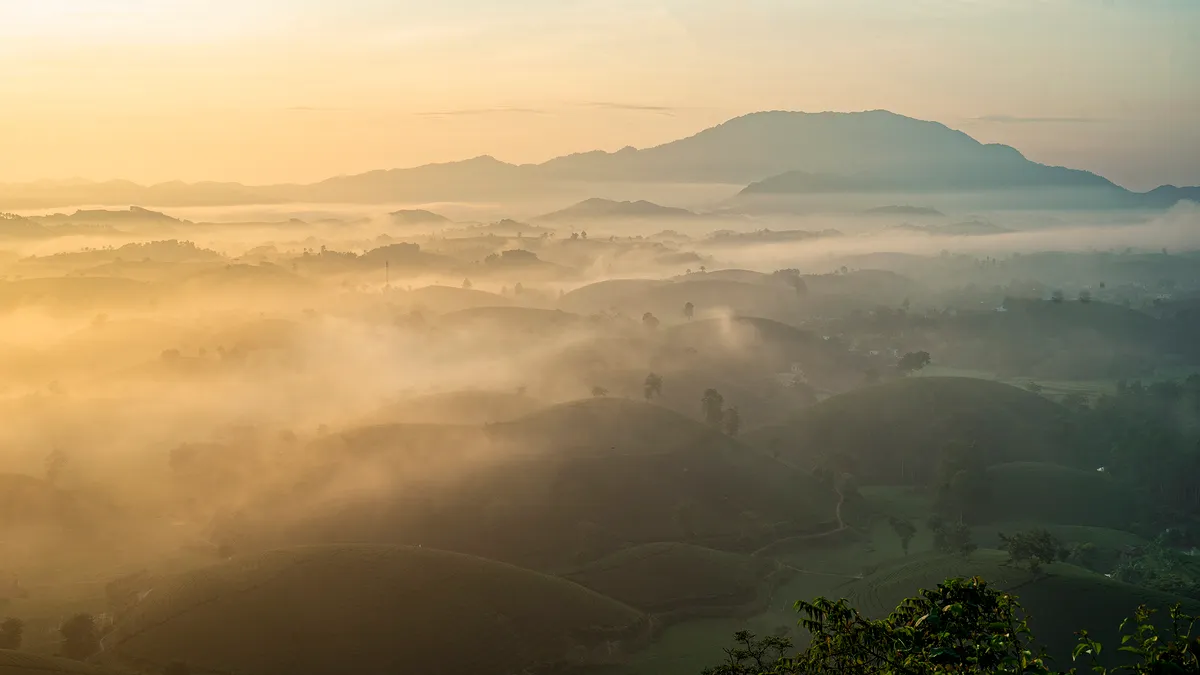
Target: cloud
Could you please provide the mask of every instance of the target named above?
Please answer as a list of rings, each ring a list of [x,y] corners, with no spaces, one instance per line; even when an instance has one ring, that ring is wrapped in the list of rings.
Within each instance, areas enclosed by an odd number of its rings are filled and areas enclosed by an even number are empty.
[[[1029,124],[1056,123],[1079,124],[1102,122],[1108,121],[1100,118],[1080,117],[1030,117],[1007,115],[986,115],[970,119],[974,122],[1005,124]]]
[[[537,108],[511,107],[493,107],[489,108],[458,109],[441,111],[418,112],[414,113],[415,116],[437,118],[464,116],[477,116],[506,114],[529,115],[543,115],[550,114],[548,110]]]
[[[646,112],[664,115],[673,116],[679,109],[674,107],[640,104],[631,104],[615,102],[598,101],[581,104],[588,107],[621,111]]]

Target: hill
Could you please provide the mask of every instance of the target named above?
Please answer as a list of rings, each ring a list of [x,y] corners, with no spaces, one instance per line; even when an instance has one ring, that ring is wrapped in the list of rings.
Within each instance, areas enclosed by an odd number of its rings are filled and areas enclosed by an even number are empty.
[[[195,671],[303,675],[343,675],[349,668],[364,675],[405,672],[479,673],[558,672],[567,667],[602,664],[645,639],[649,624],[639,612],[568,581],[487,560],[429,549],[376,546],[340,546],[291,549],[240,558],[178,577],[156,589],[107,636],[100,661],[158,672],[174,659],[184,661]],[[469,635],[472,648],[464,650],[462,640]]]
[[[935,208],[906,205],[893,205],[889,206],[882,206],[868,209],[862,213],[867,215],[878,216],[943,217],[945,214]]]
[[[368,424],[463,424],[478,425],[509,421],[531,413],[540,405],[531,397],[517,393],[478,390],[447,392],[403,399],[387,405],[369,416]]]
[[[1167,208],[1181,199],[1194,198],[1197,189],[1166,186],[1146,194],[1132,193],[1086,171],[1042,165],[1027,159],[1009,145],[985,144],[937,122],[919,120],[881,110],[848,113],[771,111],[744,115],[680,140],[644,149],[625,148],[617,152],[592,151],[559,157],[539,165],[513,165],[486,155],[461,161],[335,177],[309,185],[246,186],[224,183],[138,185],[130,182],[0,185],[0,208],[23,209],[86,204],[142,203],[163,206],[301,202],[322,203],[375,203],[456,201],[550,194],[567,182],[652,182],[753,184],[747,195],[826,191],[1035,188],[1043,195],[1046,187],[1063,188],[1075,194],[1068,202],[1093,208],[1107,206]]]
[[[563,295],[559,300],[559,306],[564,309],[583,314],[603,312],[616,307],[629,298],[640,295],[652,288],[670,283],[666,281],[651,279],[610,279],[579,287]]]
[[[511,300],[501,295],[476,289],[466,289],[458,287],[434,285],[415,289],[404,294],[403,299],[412,305],[440,313],[449,313],[487,307],[504,307],[512,304]]]
[[[578,221],[620,219],[690,218],[697,215],[686,209],[662,206],[645,200],[635,201],[619,201],[597,198],[591,198],[561,210],[539,216],[535,220],[556,222],[561,221]]]
[[[0,675],[119,675],[116,672],[76,661],[32,654],[18,651],[0,650]]]
[[[700,613],[718,613],[724,616],[755,610],[766,603],[771,587],[783,580],[782,569],[773,560],[725,552],[690,545],[673,543],[655,543],[625,549],[568,573],[566,577],[600,593],[652,614],[678,617]]]
[[[943,451],[950,443],[970,445],[985,465],[1020,460],[1051,461],[1068,453],[1074,440],[1064,407],[1035,394],[997,382],[967,378],[926,377],[902,379],[841,394],[799,411],[788,423],[748,434],[747,442],[808,467],[836,458],[861,484],[922,484],[930,480]]]
[[[401,226],[436,225],[447,225],[452,223],[453,221],[439,214],[426,210],[417,209],[415,210],[400,210],[389,213],[389,217],[392,223]]]
[[[368,542],[417,544],[478,555],[541,570],[570,569],[633,545],[657,542],[684,542],[726,550],[752,550],[783,535],[825,528],[833,519],[835,497],[805,474],[795,472],[682,415],[649,404],[619,399],[593,399],[555,406],[526,417],[481,428],[425,425],[376,427],[341,434],[315,453],[325,459],[302,481],[303,491],[267,496],[222,528],[218,535],[242,548],[305,543]],[[366,490],[363,476],[374,477]]]
[[[931,588],[947,578],[981,576],[993,586],[1015,594],[1028,613],[1031,629],[1044,643],[1049,653],[1061,668],[1071,662],[1071,651],[1077,642],[1073,630],[1085,629],[1105,645],[1121,644],[1119,626],[1141,603],[1162,610],[1181,601],[1185,610],[1193,614],[1200,610],[1200,603],[1183,598],[1111,580],[1101,575],[1070,565],[1058,563],[1046,567],[1044,575],[1036,578],[1021,568],[1005,565],[1007,553],[985,549],[972,554],[969,558],[931,553],[904,557],[847,586],[844,590],[852,605],[867,615],[878,618],[889,613],[905,598],[914,595],[920,588]]]
[[[1078,469],[1040,462],[1014,462],[992,466],[987,469],[988,480],[995,495],[1005,495],[1003,499],[991,499],[985,516],[994,521],[1019,521],[1066,525],[1077,525],[1124,529],[1136,522],[1142,510],[1135,495],[1107,474],[1091,469]]]

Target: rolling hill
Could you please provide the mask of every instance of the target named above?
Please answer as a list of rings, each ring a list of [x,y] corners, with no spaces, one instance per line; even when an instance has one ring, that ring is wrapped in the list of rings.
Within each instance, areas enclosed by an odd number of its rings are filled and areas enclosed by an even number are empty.
[[[787,424],[753,432],[745,441],[802,465],[813,466],[836,457],[863,484],[921,484],[930,479],[944,449],[950,442],[966,444],[987,464],[1024,460],[1049,461],[1066,456],[1075,439],[1064,408],[1031,392],[991,381],[967,378],[928,377],[903,379],[840,394],[798,412]]]
[[[541,570],[571,569],[630,546],[658,542],[683,542],[725,550],[749,550],[787,534],[824,529],[833,519],[835,496],[805,474],[796,472],[680,414],[645,403],[616,399],[592,399],[555,406],[513,421],[481,427],[443,427],[431,425],[372,427],[339,435],[312,452],[327,458],[302,481],[303,490],[264,497],[218,534],[240,548],[312,543],[366,542],[416,544],[478,555]]]
[[[341,546],[291,549],[248,556],[179,576],[159,587],[128,614],[105,639],[101,662],[157,672],[174,659],[186,663],[196,672],[234,672],[258,675],[342,675],[349,671],[365,675],[407,672],[478,673],[559,672],[570,667],[607,663],[648,637],[649,623],[640,612],[568,581],[478,558],[422,548],[375,546]]]
[[[107,670],[99,667],[76,661],[32,654],[18,651],[0,650],[0,675],[120,675],[119,671]]]
[[[678,543],[657,543],[628,548],[563,575],[600,593],[657,616],[680,617],[697,614],[718,614],[725,616],[751,611],[765,604],[771,588],[784,579],[783,569],[772,560],[725,552]]]
[[[570,221],[591,221],[621,219],[634,219],[689,218],[697,215],[685,209],[662,206],[645,200],[635,201],[619,201],[597,198],[592,198],[558,211],[539,216],[534,220],[551,222]]]

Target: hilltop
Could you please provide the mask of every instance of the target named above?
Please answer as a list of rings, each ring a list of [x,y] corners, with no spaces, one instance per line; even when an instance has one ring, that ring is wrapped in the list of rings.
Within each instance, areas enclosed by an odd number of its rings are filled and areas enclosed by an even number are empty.
[[[555,221],[620,219],[661,218],[693,218],[696,214],[686,209],[662,206],[645,200],[635,201],[619,201],[597,198],[592,198],[561,210],[539,216],[534,220]]]
[[[930,479],[944,449],[953,443],[964,444],[986,464],[1024,460],[1049,461],[1065,456],[1075,439],[1066,421],[1066,409],[1036,394],[996,382],[972,378],[921,377],[902,379],[837,395],[803,410],[782,426],[757,431],[747,436],[747,442],[807,467],[837,460],[863,484],[896,483],[921,484]]]

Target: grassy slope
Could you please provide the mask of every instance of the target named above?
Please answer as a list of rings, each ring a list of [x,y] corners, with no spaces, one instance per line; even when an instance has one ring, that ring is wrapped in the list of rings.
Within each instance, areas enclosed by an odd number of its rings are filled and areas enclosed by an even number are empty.
[[[598,592],[648,612],[657,614],[702,612],[706,613],[731,614],[761,606],[773,585],[782,580],[779,567],[774,561],[678,543],[655,543],[625,549],[568,573],[566,577]]]
[[[643,639],[649,626],[643,614],[568,581],[477,558],[426,549],[371,546],[296,548],[247,557],[184,575],[156,591],[106,638],[102,661],[154,670],[177,658],[202,671],[302,675],[399,672],[508,673],[544,665],[595,661]]]
[[[1065,525],[1083,525],[1124,529],[1138,520],[1138,499],[1104,473],[1039,462],[1015,462],[988,467],[987,472],[993,495],[986,513],[991,521],[1028,521]]]
[[[0,650],[0,675],[113,675],[114,671],[106,670],[99,667],[70,660],[35,655],[16,651]]]
[[[555,406],[515,421],[486,427],[392,426],[367,428],[343,435],[327,449],[329,460],[303,489],[246,510],[250,529],[242,531],[238,545],[353,542],[408,543],[481,555],[536,569],[567,569],[633,545],[665,541],[683,541],[721,549],[752,550],[783,534],[819,528],[833,519],[834,495],[805,476],[686,417],[655,405],[620,399],[591,399]],[[353,492],[347,499],[314,504],[304,501],[338,483],[342,472],[351,477],[365,469],[373,476],[394,477],[397,485],[372,493]],[[435,472],[448,478],[438,483],[429,477]],[[288,523],[287,519],[301,511],[308,515]],[[365,464],[345,462],[353,456]]]
[[[929,477],[948,441],[972,442],[988,464],[1023,459],[1047,459],[1059,456],[1072,439],[1064,408],[1037,395],[999,383],[971,378],[907,378],[834,396],[800,412],[787,424],[750,433],[745,441],[802,465],[813,465],[838,452],[854,459],[856,477],[864,484],[893,483],[903,474],[905,482],[918,482]]]

